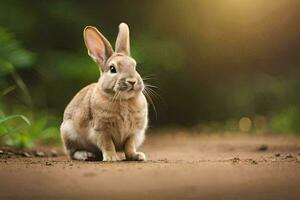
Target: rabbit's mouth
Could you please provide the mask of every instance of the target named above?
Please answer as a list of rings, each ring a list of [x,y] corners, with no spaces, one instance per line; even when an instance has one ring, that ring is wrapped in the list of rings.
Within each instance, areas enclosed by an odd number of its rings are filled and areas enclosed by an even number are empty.
[[[140,91],[142,91],[141,85],[139,84],[131,84],[124,82],[119,82],[115,85],[114,90],[114,91],[117,95],[119,92],[118,98],[124,99],[128,99],[134,97]]]
[[[122,91],[127,91],[134,90],[134,88],[125,84],[126,85],[120,85],[118,88],[119,91],[124,92]]]
[[[117,85],[117,91],[122,92],[129,92],[136,91],[137,87],[133,85],[129,84],[125,82],[119,82]]]

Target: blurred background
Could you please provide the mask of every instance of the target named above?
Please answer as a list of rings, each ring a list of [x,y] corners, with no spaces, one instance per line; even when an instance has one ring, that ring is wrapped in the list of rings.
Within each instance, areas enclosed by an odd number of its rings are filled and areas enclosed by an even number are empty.
[[[118,30],[118,24],[124,21],[130,25],[132,54],[138,63],[138,70],[143,77],[148,78],[147,82],[158,87],[156,91],[159,95],[152,95],[156,110],[150,104],[150,129],[159,129],[169,127],[190,129],[205,133],[224,132],[259,134],[298,134],[300,130],[300,0],[229,0],[223,1],[201,0],[119,1],[77,1],[65,0],[41,1],[29,0],[25,1],[12,0],[0,2],[0,142],[19,147],[29,147],[36,141],[47,143],[59,142],[59,127],[64,109],[76,92],[89,83],[97,81],[99,74],[98,68],[88,55],[81,35],[86,24],[96,26],[109,40],[114,45]]]

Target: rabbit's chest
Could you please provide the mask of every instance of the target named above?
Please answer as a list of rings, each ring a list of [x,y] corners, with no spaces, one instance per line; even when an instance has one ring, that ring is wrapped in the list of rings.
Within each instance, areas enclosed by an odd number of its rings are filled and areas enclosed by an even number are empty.
[[[125,105],[124,106],[120,107],[114,112],[108,112],[104,114],[98,122],[98,124],[101,128],[103,131],[108,132],[113,135],[112,136],[115,144],[117,148],[121,148],[124,144],[125,141],[130,135],[139,133],[140,132],[147,127],[147,115],[146,111],[142,108],[132,108]]]
[[[121,149],[122,149],[126,140],[130,135],[139,133],[140,131],[144,129],[145,125],[145,119],[144,121],[145,116],[141,115],[138,111],[134,110],[123,109],[119,111],[119,112],[112,121],[114,122],[111,128],[112,132],[113,141],[114,141],[116,149],[120,150]]]
[[[117,126],[115,127],[117,128],[116,132],[123,137],[127,137],[128,135],[133,134],[137,132],[141,129],[143,128],[143,122],[144,122],[143,118],[146,117],[137,110],[133,109],[123,108],[122,110],[121,108],[115,120]]]

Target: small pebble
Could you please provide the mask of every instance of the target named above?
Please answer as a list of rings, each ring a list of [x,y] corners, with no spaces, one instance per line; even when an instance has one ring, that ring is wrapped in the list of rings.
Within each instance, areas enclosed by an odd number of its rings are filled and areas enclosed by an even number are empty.
[[[3,154],[5,152],[2,150],[0,150],[0,154]]]
[[[291,158],[293,158],[293,155],[289,153],[289,155],[288,153],[285,157],[286,159]]]
[[[46,161],[46,166],[51,166],[52,164],[53,163],[47,162]]]
[[[57,151],[55,150],[51,150],[51,157],[57,157],[58,155]]]
[[[10,157],[15,155],[15,154],[11,152],[7,152],[7,155],[9,159]]]
[[[231,161],[235,163],[240,161],[240,158],[236,157],[232,158]]]
[[[258,162],[254,160],[251,160],[251,163],[256,165],[257,163],[258,165]]]
[[[262,145],[256,150],[260,151],[264,151],[268,150],[268,146],[264,144]]]
[[[281,154],[280,153],[276,153],[275,155],[276,157],[280,157]]]
[[[271,159],[271,162],[276,162],[276,159]]]
[[[158,161],[162,162],[166,162],[165,163],[169,161],[166,159],[159,159]]]
[[[258,164],[258,162],[251,158],[246,160],[247,161],[252,164]]]
[[[30,156],[32,155],[27,152],[22,152],[22,154],[21,155],[25,157],[32,157]]]
[[[45,157],[45,153],[40,151],[36,151],[34,155],[37,157]]]

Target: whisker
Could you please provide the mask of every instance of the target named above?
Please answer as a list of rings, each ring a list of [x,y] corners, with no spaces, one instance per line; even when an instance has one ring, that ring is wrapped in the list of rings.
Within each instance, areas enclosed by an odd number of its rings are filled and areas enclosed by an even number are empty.
[[[161,100],[162,99],[160,95],[153,89],[152,88],[158,89],[159,91],[159,87],[156,86],[148,83],[144,82],[146,89],[147,87],[149,91],[150,90],[156,98],[159,98]]]
[[[119,103],[121,106],[121,98],[119,98]],[[119,94],[121,93],[120,91]]]
[[[115,104],[117,99],[118,99],[120,93],[118,90],[114,95],[112,99],[111,103],[109,107],[112,108],[113,108],[117,105]]]
[[[156,77],[156,74],[151,74],[149,75],[143,77],[149,78]]]
[[[152,80],[154,78],[149,77],[145,77],[141,79],[144,81],[147,80]]]
[[[155,75],[149,75],[141,78],[144,80],[147,80],[156,79]]]
[[[116,92],[113,97],[112,99],[112,103],[113,105],[118,95],[118,92]]]
[[[157,111],[154,103],[151,97],[146,88],[145,89],[143,92],[143,93],[149,101],[152,106],[155,113],[156,118],[157,120]]]
[[[149,87],[146,87],[149,93],[150,93],[158,100],[162,100],[162,98],[156,91]]]
[[[145,86],[151,87],[154,88],[159,89],[159,87],[146,83],[145,82]]]
[[[120,98],[120,93],[122,92],[118,91],[117,94],[117,96],[115,100],[116,101],[119,99],[120,100],[119,96]]]
[[[152,95],[154,94],[148,89],[150,88],[147,88],[147,92],[148,94],[151,98],[153,102],[153,103],[157,103],[158,98],[157,100],[156,96]]]

